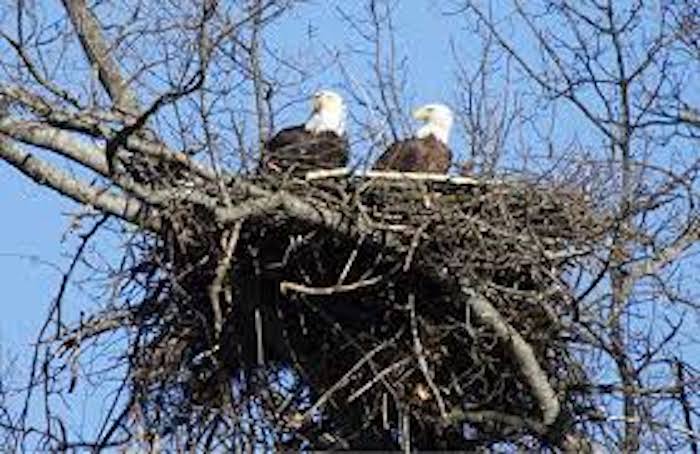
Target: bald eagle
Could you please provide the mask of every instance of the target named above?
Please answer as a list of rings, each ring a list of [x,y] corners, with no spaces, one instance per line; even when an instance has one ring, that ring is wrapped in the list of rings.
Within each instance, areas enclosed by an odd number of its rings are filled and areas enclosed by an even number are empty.
[[[263,173],[304,172],[315,169],[323,169],[344,167],[348,164],[349,146],[345,131],[345,105],[341,96],[334,92],[327,90],[323,90],[314,94],[313,99],[311,116],[305,124],[286,128],[280,131],[270,140],[265,145],[261,165]]]
[[[414,137],[397,142],[391,145],[376,162],[374,168],[376,170],[392,170],[404,172],[427,172],[446,173],[451,165],[452,153],[448,146],[449,133],[453,122],[453,116],[451,111],[447,106],[440,104],[429,104],[417,109],[413,113],[413,118],[426,122],[416,132]]]

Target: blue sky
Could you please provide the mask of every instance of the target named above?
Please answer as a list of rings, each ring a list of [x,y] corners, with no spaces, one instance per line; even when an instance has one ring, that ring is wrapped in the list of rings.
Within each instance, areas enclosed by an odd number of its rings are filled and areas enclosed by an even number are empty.
[[[0,179],[3,188],[0,200],[0,209],[8,214],[0,229],[0,271],[3,300],[3,316],[0,320],[0,340],[4,350],[17,351],[36,335],[41,319],[45,315],[51,295],[56,289],[61,277],[60,270],[66,262],[63,254],[70,251],[60,243],[67,224],[64,214],[76,206],[51,191],[31,184],[22,176],[5,164],[0,164]]]

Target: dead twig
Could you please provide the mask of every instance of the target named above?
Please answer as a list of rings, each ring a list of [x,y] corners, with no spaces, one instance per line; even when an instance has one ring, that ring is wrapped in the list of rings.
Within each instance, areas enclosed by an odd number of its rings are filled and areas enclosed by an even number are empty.
[[[409,297],[408,308],[410,315],[410,320],[411,332],[413,340],[413,349],[421,371],[435,399],[443,421],[447,421],[447,414],[446,407],[442,395],[433,378],[433,374],[430,370],[418,328],[418,323],[415,308],[415,295],[410,293]]]
[[[355,282],[350,284],[336,285],[328,287],[312,287],[297,283],[286,281],[280,283],[280,290],[283,295],[290,291],[309,295],[324,296],[340,293],[350,292],[362,288],[373,286],[385,279],[383,275],[379,275],[371,278]]]
[[[218,343],[223,323],[223,319],[220,301],[220,297],[222,290],[222,285],[230,268],[234,252],[239,239],[240,233],[244,221],[238,221],[230,232],[223,236],[221,245],[224,252],[216,268],[215,276],[209,290],[209,298],[211,303],[214,316],[214,326],[215,342]]]

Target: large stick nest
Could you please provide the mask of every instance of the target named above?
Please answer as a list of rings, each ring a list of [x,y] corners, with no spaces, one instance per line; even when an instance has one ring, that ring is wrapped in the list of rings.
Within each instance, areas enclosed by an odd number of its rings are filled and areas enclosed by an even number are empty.
[[[434,181],[419,179],[345,176],[315,180],[255,180],[257,187],[283,192],[325,212],[337,213],[336,222],[320,224],[315,217],[291,216],[280,207],[228,224],[219,223],[211,210],[189,202],[173,205],[163,233],[145,237],[129,291],[139,300],[130,302],[126,317],[136,330],[130,353],[132,391],[150,429],[162,436],[186,426],[193,441],[204,434],[218,411],[228,410],[240,420],[228,423],[232,433],[286,446],[386,448],[409,432],[415,447],[473,447],[534,431],[545,438],[546,428],[561,421],[569,403],[563,393],[548,395],[546,389],[559,390],[576,367],[569,351],[562,322],[575,316],[566,276],[586,249],[598,240],[603,228],[581,193],[536,183],[485,181]],[[230,189],[226,206],[235,206],[249,199],[247,191]]]

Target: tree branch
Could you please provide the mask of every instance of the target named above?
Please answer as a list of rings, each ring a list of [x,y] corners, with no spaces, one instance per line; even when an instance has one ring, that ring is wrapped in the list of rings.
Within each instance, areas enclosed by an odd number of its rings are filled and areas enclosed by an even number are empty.
[[[154,206],[161,205],[174,200],[185,200],[212,208],[217,207],[217,200],[203,193],[194,189],[183,191],[178,188],[156,190],[137,183],[126,173],[121,173],[117,175],[110,174],[102,148],[82,142],[74,135],[61,129],[55,128],[39,122],[8,120],[0,120],[0,133],[29,145],[36,146],[52,151],[75,162],[108,179],[116,185]]]
[[[21,121],[6,119],[0,121],[0,133],[27,144],[49,149],[86,167],[95,172],[108,177],[106,161],[102,152],[98,148],[79,141],[70,133],[36,121]]]
[[[136,96],[127,85],[116,62],[110,54],[110,48],[103,34],[97,19],[87,6],[85,0],[63,0],[64,6],[69,15],[74,28],[78,36],[84,51],[90,63],[96,67],[100,81],[116,108],[126,113],[134,114],[139,110]]]
[[[31,154],[21,151],[5,141],[0,143],[0,157],[39,185],[46,186],[72,199],[78,203],[94,207],[106,213],[112,214],[120,218],[151,230],[159,230],[160,226],[159,213],[149,206],[133,197],[119,196],[112,193],[107,189],[91,186],[70,176]]]
[[[479,318],[493,328],[496,333],[508,346],[517,362],[524,380],[529,384],[535,398],[538,402],[542,413],[542,425],[551,426],[560,414],[560,406],[558,398],[554,390],[550,384],[547,376],[540,366],[531,347],[514,328],[507,323],[491,303],[472,289],[467,281],[461,281],[462,292],[468,296],[467,303]]]

